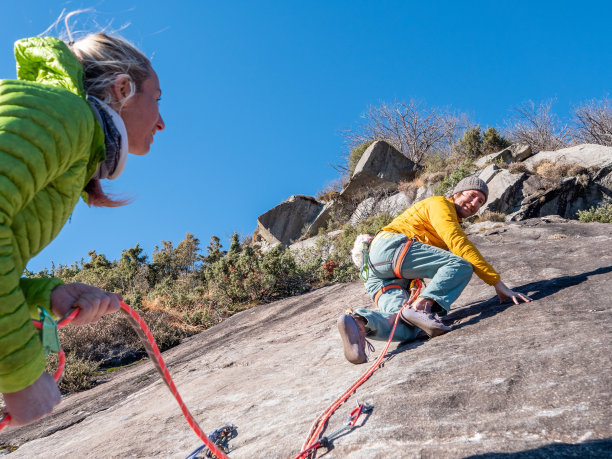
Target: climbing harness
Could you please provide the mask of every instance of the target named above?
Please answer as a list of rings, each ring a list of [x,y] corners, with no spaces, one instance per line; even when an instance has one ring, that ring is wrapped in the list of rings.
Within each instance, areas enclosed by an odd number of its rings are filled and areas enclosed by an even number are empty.
[[[318,447],[325,446],[321,444],[315,448],[318,438],[325,427],[329,419],[337,409],[341,405],[379,368],[384,358],[391,343],[402,311],[412,303],[419,295],[423,285],[421,279],[413,279],[410,285],[411,296],[404,304],[396,316],[395,321],[388,340],[384,349],[371,367],[354,383],[328,408],[321,414],[313,424],[310,430],[307,438],[302,447],[302,451],[295,459],[300,459],[308,457],[308,454],[315,454]]]
[[[222,449],[224,453],[229,453],[231,450],[228,445],[229,441],[237,436],[237,427],[232,424],[218,428],[207,436],[215,445]],[[205,444],[203,444],[191,453],[186,459],[216,458],[216,457]],[[205,453],[203,455],[199,454],[201,452]]]
[[[198,437],[202,440],[204,444],[217,459],[228,459],[227,455],[205,434],[185,405],[172,379],[153,336],[149,328],[142,318],[126,303],[121,302],[121,311],[126,314],[128,320],[142,341],[149,357],[165,383],[175,398],[181,410],[189,425]],[[33,320],[35,327],[42,331],[44,344],[46,334],[50,333],[50,328],[55,328],[50,324],[49,319],[53,319],[47,314],[41,314],[41,321]],[[61,329],[68,324],[78,316],[80,309],[72,309],[68,314],[57,323],[57,329]],[[58,353],[59,357],[58,369],[54,375],[54,378],[58,383],[63,373],[65,362],[65,358],[64,351],[60,348]],[[0,431],[10,422],[10,414],[6,412],[0,420]]]
[[[321,447],[329,448],[335,439],[340,437],[343,432],[349,430],[353,430],[358,419],[362,413],[370,414],[373,409],[373,405],[361,403],[350,413],[345,424],[335,431],[326,436],[321,438],[311,446],[299,454],[295,459],[299,459],[306,458],[312,452]]]

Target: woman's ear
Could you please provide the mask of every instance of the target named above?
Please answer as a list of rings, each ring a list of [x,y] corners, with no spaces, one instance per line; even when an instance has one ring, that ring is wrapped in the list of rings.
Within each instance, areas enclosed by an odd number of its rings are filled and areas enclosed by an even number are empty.
[[[111,87],[111,93],[114,100],[119,107],[121,107],[125,101],[129,98],[134,95],[135,91],[135,86],[130,76],[126,74],[121,74],[116,77],[114,82]]]

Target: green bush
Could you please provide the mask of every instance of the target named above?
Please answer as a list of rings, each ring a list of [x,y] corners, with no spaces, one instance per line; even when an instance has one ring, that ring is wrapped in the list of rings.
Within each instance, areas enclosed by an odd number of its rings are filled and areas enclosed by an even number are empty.
[[[459,139],[455,147],[456,151],[470,159],[474,159],[482,155],[482,147],[483,141],[480,126],[476,126],[465,131],[463,137]]]
[[[500,135],[496,129],[492,127],[487,127],[483,134],[479,125],[465,130],[462,138],[458,140],[455,146],[455,150],[460,154],[465,156],[471,159],[475,159],[483,155],[500,151],[512,144],[507,138]]]
[[[461,180],[469,176],[473,173],[473,164],[471,158],[463,162],[453,169],[451,173],[446,176],[443,180],[438,183],[434,189],[434,193],[439,195],[443,195],[449,190],[455,187],[456,184]]]
[[[579,210],[577,214],[578,218],[580,222],[591,222],[612,223],[612,202],[601,203],[598,207],[592,207],[587,210]]]
[[[487,127],[483,135],[482,142],[482,153],[487,154],[498,152],[510,146],[511,144],[510,140],[500,135],[497,130],[493,127]]]

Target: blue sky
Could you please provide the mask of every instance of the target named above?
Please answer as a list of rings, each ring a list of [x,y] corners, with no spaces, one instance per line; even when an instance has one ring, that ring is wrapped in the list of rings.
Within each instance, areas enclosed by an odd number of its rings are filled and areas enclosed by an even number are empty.
[[[64,10],[93,7],[96,12],[80,15],[74,28],[96,31],[95,23],[113,30],[128,24],[120,33],[151,57],[164,91],[161,106],[167,129],[157,135],[149,156],[129,158],[125,173],[108,190],[134,197],[134,203],[119,209],[89,208],[81,202],[56,240],[27,265],[35,271],[55,263],[71,264],[93,250],[118,259],[122,250],[140,244],[149,256],[163,239],[177,243],[190,231],[206,246],[212,234],[221,237],[225,247],[231,233],[252,234],[258,216],[294,194],[314,195],[339,175],[329,164],[342,163],[347,151],[341,132],[354,126],[368,106],[385,101],[419,99],[429,106],[448,107],[467,113],[476,124],[501,126],[515,106],[527,100],[557,99],[554,109],[564,117],[576,103],[610,94],[612,75],[611,7],[609,2],[519,1],[237,1],[78,1],[20,0],[3,5],[3,22],[0,32],[0,77],[15,78],[12,43],[19,38],[41,34]]]

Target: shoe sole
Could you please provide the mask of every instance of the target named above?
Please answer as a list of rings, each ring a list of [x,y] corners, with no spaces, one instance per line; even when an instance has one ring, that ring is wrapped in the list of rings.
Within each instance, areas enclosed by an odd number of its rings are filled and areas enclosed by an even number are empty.
[[[407,308],[402,311],[401,316],[402,320],[422,330],[431,338],[444,334],[452,330],[451,328],[439,322],[423,313],[421,313],[410,308]]]
[[[345,314],[338,319],[337,324],[339,332],[343,342],[344,354],[345,358],[350,362],[354,364],[359,364],[367,362],[367,357],[365,353],[365,338],[364,341],[364,350],[360,353],[359,344],[359,327],[353,317],[347,314]]]

